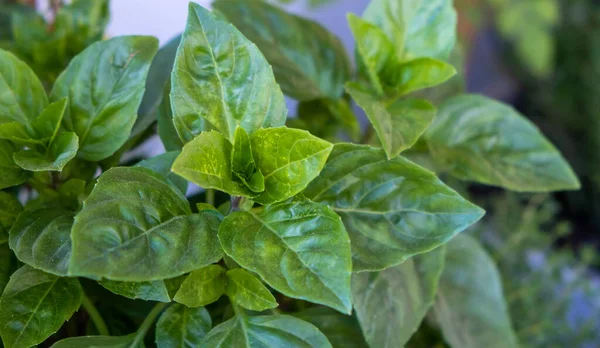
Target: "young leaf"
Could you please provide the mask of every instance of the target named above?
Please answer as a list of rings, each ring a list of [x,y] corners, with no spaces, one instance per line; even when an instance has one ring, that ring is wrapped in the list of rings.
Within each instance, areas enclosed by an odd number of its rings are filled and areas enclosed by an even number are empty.
[[[127,141],[136,118],[136,113],[144,91],[144,83],[150,63],[157,50],[158,42],[154,37],[130,36],[122,36],[99,42],[93,44],[72,60],[68,67],[58,78],[51,93],[51,99],[56,100],[66,97],[70,97],[68,110],[64,120],[64,126],[69,131],[75,132],[79,137],[80,148],[78,157],[91,161],[100,161],[112,155]]]
[[[240,348],[265,347],[308,348],[331,348],[331,345],[323,334],[314,326],[304,321],[287,315],[246,317],[241,315],[237,315],[221,324],[213,328],[201,342],[200,347],[213,348],[227,348],[231,347]]]
[[[334,348],[367,348],[368,346],[363,336],[359,325],[355,317],[345,315],[326,307],[313,307],[293,314],[293,316],[308,322],[317,327],[327,338]]]
[[[382,78],[388,90],[388,94],[400,96],[416,91],[436,86],[445,82],[454,76],[457,72],[453,66],[443,61],[430,58],[418,58],[397,65],[389,66]]]
[[[186,180],[176,174],[171,172],[171,168],[175,160],[181,152],[177,151],[173,151],[165,153],[159,155],[139,162],[136,166],[142,167],[150,169],[163,176],[171,183],[175,186],[185,195],[187,191],[188,183]]]
[[[69,278],[62,278],[48,274],[25,265],[13,274],[0,299],[0,333],[5,348],[19,347],[30,347],[41,343],[58,330],[72,315],[81,305],[82,295],[82,289],[77,279]]]
[[[207,305],[214,302],[220,298],[225,292],[227,281],[224,268],[218,265],[210,265],[198,270],[193,271],[182,283],[174,298],[176,302],[181,303],[189,307],[199,307]]]
[[[200,347],[200,343],[212,327],[212,321],[209,312],[204,308],[188,308],[184,305],[174,304],[161,314],[156,327],[156,343],[158,348],[170,348],[174,347],[189,348]]]
[[[267,287],[265,287],[260,280],[250,273],[240,268],[230,270],[226,273],[227,281],[226,293],[233,303],[250,310],[261,311],[277,307],[278,305],[275,299]]]
[[[265,191],[253,200],[262,204],[270,204],[283,201],[302,191],[319,173],[323,167],[332,148],[332,144],[316,137],[305,131],[285,127],[261,129],[252,135],[251,140],[252,152],[257,165],[265,180]]]
[[[21,184],[27,180],[29,176],[29,174],[16,164],[13,159],[15,151],[14,146],[9,142],[4,140],[0,140],[0,189],[15,186]]]
[[[484,211],[466,200],[439,180],[434,174],[401,157],[387,160],[384,151],[367,146],[348,144],[337,144],[320,176],[311,183],[303,193],[307,198],[329,205],[342,219],[352,242],[353,271],[378,271],[399,264],[414,255],[431,250],[445,243],[458,233],[480,219]]]
[[[17,165],[24,169],[31,171],[62,171],[65,165],[77,155],[78,148],[79,144],[77,135],[72,132],[65,132],[57,135],[44,153],[32,149],[28,150],[22,150],[14,154],[14,160]]]
[[[290,14],[278,8],[263,1],[231,0],[219,0],[214,2],[213,7],[222,13],[245,35],[256,44],[272,66],[277,80],[281,85],[284,93],[300,101],[328,98],[337,99],[342,96],[344,83],[350,78],[350,64],[344,48],[339,39],[316,22]]]
[[[6,140],[10,140],[14,145],[30,146],[43,145],[44,141],[40,139],[36,136],[32,136],[33,132],[28,130],[26,126],[18,122],[9,122],[5,123],[0,123],[0,139]]]
[[[48,139],[49,144],[53,143],[54,140],[58,133],[68,104],[68,98],[65,97],[48,105],[33,122],[33,127],[39,139]]]
[[[220,221],[219,217],[208,211],[190,215],[191,211],[188,203],[183,194],[159,175],[149,169],[135,167],[133,168],[113,168],[101,175],[93,191],[84,202],[82,210],[76,216],[71,235],[73,243],[73,254],[69,269],[71,275],[88,277],[96,279],[105,278],[112,280],[137,282],[158,280],[175,277],[218,261],[223,256],[216,234]]]
[[[370,272],[354,273],[352,281],[352,288],[353,304],[365,338],[371,347],[403,347],[417,330],[429,309],[433,305],[439,281],[444,265],[444,252],[443,247],[430,252],[416,256],[399,265],[380,272]]]
[[[444,338],[451,346],[468,348],[483,347],[518,347],[517,339],[512,329],[510,319],[502,292],[502,287],[500,277],[492,259],[481,246],[473,239],[465,235],[460,235],[446,245],[445,266],[439,284],[439,289],[434,307],[435,316],[441,327]]]
[[[67,338],[59,341],[50,347],[53,348],[79,348],[83,347],[96,348],[145,348],[143,341],[141,342],[136,341],[136,333],[125,336],[84,336]]]
[[[256,273],[271,287],[288,296],[330,306],[344,313],[351,312],[350,293],[351,255],[349,239],[338,216],[326,206],[310,202],[295,202],[267,206],[257,211],[238,211],[226,216],[219,229],[219,239],[226,253],[244,268]]]
[[[413,146],[425,131],[435,117],[436,113],[435,107],[425,100],[421,99],[399,99],[394,102],[388,102],[382,98],[378,97],[364,85],[356,82],[350,82],[345,86],[348,92],[359,106],[364,109],[366,114],[374,128],[382,144],[388,159],[394,158],[403,151]]]
[[[114,281],[106,279],[98,282],[103,287],[116,294],[132,299],[139,299],[147,301],[167,302],[171,301],[167,287],[164,281],[162,280],[143,282],[128,282]]]
[[[11,229],[9,243],[10,247],[20,261],[42,271],[60,276],[66,276],[68,272],[68,266],[72,251],[70,235],[74,213],[59,207],[28,210],[17,219]]]
[[[264,177],[260,171],[257,168],[253,157],[250,139],[247,133],[243,128],[238,126],[235,133],[235,137],[231,157],[231,169],[235,178],[240,181],[250,190],[254,192],[261,192],[265,190],[264,183]]]
[[[175,126],[182,140],[187,143],[203,131],[214,129],[220,131],[229,141],[233,140],[236,127],[241,126],[250,134],[262,127],[275,127],[284,125],[287,112],[282,92],[276,83],[270,66],[257,47],[230,24],[195,3],[190,3],[187,23],[176,57],[172,78],[171,101]]]
[[[435,159],[443,165],[455,176],[461,179],[499,186],[516,191],[538,192],[578,189],[580,184],[575,174],[556,148],[545,138],[538,128],[511,107],[485,97],[476,95],[463,95],[451,99],[442,104],[437,117],[425,135],[430,149]]]

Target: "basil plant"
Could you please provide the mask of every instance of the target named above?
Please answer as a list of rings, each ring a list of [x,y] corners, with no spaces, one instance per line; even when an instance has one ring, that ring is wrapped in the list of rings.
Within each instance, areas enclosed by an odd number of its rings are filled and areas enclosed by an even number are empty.
[[[19,44],[0,51],[0,306],[0,335],[5,348],[41,346],[70,347],[384,347],[419,346],[417,336],[441,334],[451,347],[517,347],[496,267],[479,243],[461,233],[485,214],[418,162],[448,176],[516,191],[544,192],[579,188],[578,179],[558,151],[531,122],[509,106],[479,95],[459,95],[434,105],[422,97],[457,73],[448,60],[456,40],[456,14],[451,0],[372,0],[362,17],[349,13],[347,21],[356,41],[355,68],[339,39],[318,24],[260,0],[216,0],[211,11],[191,2],[184,32],[159,50],[155,37],[121,36],[99,41],[107,20],[105,11],[80,11],[61,18],[68,24],[55,44],[73,48],[84,42],[93,41],[76,53],[55,78],[41,61],[40,43],[54,47],[49,40],[36,40],[36,27],[19,27],[21,13],[13,17],[13,36]],[[168,152],[139,161],[131,152],[157,133]],[[364,131],[354,113],[353,102],[363,109],[370,124]],[[289,117],[284,95],[299,101],[296,117]],[[78,0],[67,6],[81,6],[88,1]],[[203,190],[188,189],[190,182]]]

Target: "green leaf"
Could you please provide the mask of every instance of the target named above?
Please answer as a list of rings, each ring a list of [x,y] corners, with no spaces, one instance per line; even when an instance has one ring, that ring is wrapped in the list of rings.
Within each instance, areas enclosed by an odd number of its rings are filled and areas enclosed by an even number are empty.
[[[139,299],[147,301],[167,302],[171,301],[167,287],[164,281],[162,280],[143,282],[128,282],[114,281],[106,279],[98,282],[101,286],[118,295],[133,299]]]
[[[0,124],[14,121],[18,122],[31,129],[31,124],[35,118],[39,115],[48,104],[47,96],[41,83],[35,74],[27,65],[12,54],[6,51],[0,49],[0,91],[4,91],[0,94]]]
[[[386,34],[396,49],[396,56],[405,60],[413,59],[419,57],[430,57],[440,59],[446,59],[450,53],[456,41],[456,36],[457,15],[452,0],[372,0],[364,13],[363,19],[381,28]]]
[[[308,202],[283,203],[267,206],[253,212],[243,211],[233,212],[224,219],[219,229],[219,239],[226,253],[243,267],[259,275],[265,282],[278,291],[288,296],[326,305],[345,313],[351,313],[350,294],[350,277],[352,268],[349,239],[338,216],[326,206]]]
[[[175,277],[218,261],[223,256],[216,234],[220,221],[219,217],[208,211],[190,215],[191,211],[186,197],[160,175],[141,167],[132,168],[113,168],[101,175],[92,192],[84,202],[82,210],[76,216],[71,235],[73,250],[69,271],[71,275],[88,277],[96,279],[105,278],[112,280],[137,282],[158,280]]]
[[[313,307],[293,314],[294,316],[310,323],[317,327],[327,338],[334,348],[367,348],[368,346],[363,336],[359,325],[355,317],[343,315],[327,307]]]
[[[356,115],[355,115],[349,102],[344,99],[331,100],[327,99],[299,102],[297,110],[297,119],[288,119],[288,122],[301,121],[304,125],[303,129],[307,130],[312,134],[326,140],[336,141],[338,135],[340,130],[345,131],[352,140],[359,141],[361,134],[361,128]]]
[[[403,347],[417,330],[429,309],[433,305],[439,281],[444,265],[444,251],[442,247],[433,251],[416,256],[399,265],[380,272],[365,272],[353,274],[352,285],[353,304],[367,342],[372,347]]]
[[[443,61],[430,58],[417,58],[388,68],[382,79],[388,90],[388,94],[400,96],[416,91],[436,86],[445,82],[454,76],[457,72],[453,66]]]
[[[238,126],[235,133],[234,142],[231,157],[231,169],[235,178],[246,186],[251,192],[261,192],[265,190],[264,181],[264,177],[260,171],[257,168],[253,157],[250,139],[247,133],[243,128]]]
[[[1,241],[0,244],[0,294],[2,293],[9,281],[10,276],[14,271],[16,267],[16,260],[6,241]]]
[[[244,196],[253,197],[258,194],[253,192],[244,185],[233,178],[232,174],[231,163],[232,145],[221,133],[214,131],[204,132],[185,145],[182,151],[173,164],[172,171],[176,174],[206,189],[216,189],[230,194],[236,196]]]
[[[48,143],[52,143],[58,134],[68,103],[68,98],[65,97],[48,105],[33,122],[33,128],[40,139],[49,139]]]
[[[568,164],[558,151],[543,135],[536,126],[511,107],[483,96],[473,95],[465,95],[452,98],[441,105],[438,116],[425,135],[431,152],[435,159],[449,170],[451,174],[459,178],[502,187],[515,191],[540,192],[574,189],[580,188],[580,183]]]
[[[251,142],[254,159],[265,180],[265,191],[253,200],[262,204],[270,204],[283,201],[302,191],[321,171],[333,146],[328,142],[318,138],[305,131],[285,127],[261,129],[252,135]]]
[[[344,48],[340,40],[322,26],[315,22],[286,12],[263,1],[229,0],[217,0],[213,5],[215,9],[222,13],[245,35],[256,44],[272,66],[277,80],[286,94],[298,100],[303,101],[326,98],[335,99],[342,97],[344,84],[350,77],[350,64]]]
[[[30,134],[33,132],[27,130],[26,126],[18,122],[9,122],[5,123],[0,123],[0,139],[9,140],[16,145],[29,146],[43,145],[45,141],[36,139],[38,137],[34,137]]]
[[[136,113],[144,91],[144,83],[150,63],[157,50],[158,41],[153,37],[133,36],[122,36],[92,44],[70,62],[68,68],[58,77],[51,94],[51,100],[57,100],[68,96],[70,100],[64,122],[65,129],[74,132],[80,137],[80,146],[79,157],[91,161],[99,161],[111,156],[127,141],[136,118]]]
[[[15,151],[14,146],[9,142],[4,140],[0,140],[0,189],[15,186],[21,184],[27,180],[30,175],[15,163],[13,158]]]
[[[20,261],[42,271],[60,276],[66,276],[72,251],[70,235],[74,213],[59,207],[34,210],[28,210],[19,216],[10,231],[10,247]]]
[[[198,270],[193,271],[182,283],[174,298],[176,302],[181,303],[189,307],[199,307],[207,305],[214,302],[220,298],[225,292],[227,281],[224,268],[218,265],[210,265]]]
[[[318,178],[313,181],[303,193],[307,198],[329,205],[342,219],[352,242],[353,271],[378,271],[399,264],[414,255],[429,251],[445,243],[458,233],[480,219],[484,211],[466,200],[439,180],[434,174],[401,157],[388,160],[383,150],[361,145],[347,144],[336,144],[328,162]]]
[[[53,348],[79,348],[83,347],[92,348],[145,348],[143,342],[137,342],[136,339],[137,335],[135,333],[125,336],[84,336],[67,338],[59,341],[50,347]]]
[[[171,168],[175,160],[180,153],[179,151],[174,151],[165,153],[159,155],[139,162],[136,166],[142,167],[150,169],[163,176],[171,183],[175,186],[185,195],[187,191],[188,183],[185,179],[171,172]]]
[[[109,0],[103,0],[90,1],[80,0],[75,0],[68,5],[64,6],[58,11],[54,25],[55,30],[65,32],[68,44],[65,47],[68,52],[69,56],[74,56],[96,41],[101,40],[105,29],[109,21]]]
[[[43,342],[63,325],[81,305],[82,289],[77,279],[67,278],[62,278],[42,272],[26,265],[22,267],[13,274],[0,299],[0,333],[5,348],[20,347],[30,347]]]
[[[18,199],[13,195],[3,191],[0,191],[0,243],[8,241],[8,232],[15,221],[24,209]]]
[[[438,292],[434,307],[436,318],[441,327],[444,338],[451,346],[468,348],[483,347],[518,347],[517,339],[512,329],[506,303],[503,296],[500,275],[492,259],[477,241],[465,235],[460,235],[446,245],[445,267],[440,280]]]
[[[283,95],[273,76],[271,67],[259,50],[236,29],[230,24],[195,3],[190,3],[187,23],[176,57],[172,78],[171,101],[175,126],[183,142],[188,142],[201,132],[214,129],[222,133],[229,140],[233,140],[235,130],[238,125],[242,127],[250,134],[262,127],[275,127],[284,125],[287,114]]]
[[[277,308],[278,304],[268,288],[263,285],[262,282],[249,272],[240,268],[228,270],[226,274],[227,282],[226,293],[233,303],[250,310],[257,311],[262,311],[273,308]]]
[[[36,150],[22,150],[14,154],[14,160],[17,165],[24,169],[31,171],[62,171],[66,164],[76,156],[79,144],[79,138],[74,132],[65,132],[57,135],[47,149],[44,155]]]
[[[167,151],[181,151],[184,145],[175,128],[171,106],[171,99],[170,97],[171,85],[169,81],[164,89],[164,93],[162,101],[156,110],[157,126],[159,136],[164,146]]]
[[[213,328],[203,340],[200,345],[201,347],[212,348],[227,348],[231,347],[240,348],[263,347],[309,348],[310,347],[327,348],[332,346],[327,339],[316,327],[302,320],[286,315],[249,317],[237,315],[236,316]]]
[[[436,113],[435,107],[425,100],[421,99],[399,99],[394,102],[389,102],[375,95],[365,85],[355,82],[351,82],[346,85],[347,91],[359,106],[364,109],[366,114],[374,128],[382,144],[388,158],[390,159],[395,157],[403,151],[413,146],[425,131],[435,117]]]
[[[174,304],[167,309],[160,317],[157,323],[156,330],[156,343],[159,348],[186,347],[190,348],[199,347],[202,340],[210,330],[212,326],[212,322],[209,312],[204,308],[188,308],[184,305]]]

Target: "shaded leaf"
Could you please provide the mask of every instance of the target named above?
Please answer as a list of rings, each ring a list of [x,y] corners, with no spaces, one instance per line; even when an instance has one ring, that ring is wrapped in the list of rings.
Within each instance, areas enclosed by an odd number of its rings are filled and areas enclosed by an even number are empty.
[[[171,99],[170,97],[171,85],[169,81],[165,87],[162,101],[156,110],[158,134],[164,146],[167,151],[180,151],[184,145],[175,128],[171,106]]]
[[[199,307],[207,305],[219,299],[225,292],[227,281],[224,268],[218,265],[210,265],[203,268],[193,271],[182,283],[174,298],[176,302],[181,303],[189,307]]]
[[[355,317],[344,315],[329,308],[325,307],[313,307],[293,314],[294,316],[310,323],[317,327],[327,338],[334,348],[364,348],[369,347],[362,335],[360,327]]]
[[[130,282],[114,281],[105,279],[98,282],[102,286],[115,294],[132,299],[139,299],[147,301],[167,302],[171,301],[167,287],[164,281],[162,280],[143,282]]]
[[[226,272],[227,282],[226,293],[233,303],[250,310],[261,311],[277,307],[278,305],[274,297],[266,286],[258,279],[255,276],[241,268],[236,268]]]
[[[100,348],[104,347],[109,348],[143,348],[144,346],[143,342],[136,342],[136,334],[131,334],[126,336],[84,336],[67,338],[59,341],[50,347],[53,348],[79,348],[83,347],[92,348]]]
[[[77,135],[72,132],[65,132],[57,135],[44,153],[32,149],[28,150],[22,150],[14,154],[14,160],[17,165],[24,169],[31,171],[62,171],[66,164],[74,158],[77,154],[79,144]]]
[[[13,195],[3,191],[0,191],[0,243],[3,242],[8,241],[8,233],[13,224],[23,210],[22,206],[18,199]]]
[[[264,177],[260,171],[257,168],[253,157],[250,139],[246,131],[241,127],[237,127],[235,134],[231,157],[231,169],[235,178],[246,186],[251,192],[261,192],[265,190],[264,183]]]
[[[26,146],[30,146],[43,145],[44,141],[41,139],[37,139],[37,137],[31,135],[32,131],[29,131],[26,126],[18,122],[9,122],[5,123],[0,123],[0,139],[9,140],[16,145]]]
[[[138,163],[136,166],[142,167],[150,169],[163,176],[170,182],[175,186],[184,194],[187,192],[188,182],[183,178],[171,172],[171,168],[175,160],[180,153],[179,151],[173,151],[154,156],[156,157],[149,158]]]
[[[0,140],[0,189],[15,186],[21,184],[27,180],[29,176],[29,174],[16,164],[13,158],[15,151],[14,146],[9,142],[4,140]]]
[[[33,122],[33,127],[39,139],[48,139],[49,144],[53,143],[54,140],[58,133],[68,104],[68,98],[65,97],[55,102],[49,104]]]
[[[187,347],[192,348],[199,347],[201,341],[211,329],[212,325],[212,321],[209,312],[204,308],[189,308],[180,304],[174,304],[161,314],[156,327],[156,343],[158,348]]]

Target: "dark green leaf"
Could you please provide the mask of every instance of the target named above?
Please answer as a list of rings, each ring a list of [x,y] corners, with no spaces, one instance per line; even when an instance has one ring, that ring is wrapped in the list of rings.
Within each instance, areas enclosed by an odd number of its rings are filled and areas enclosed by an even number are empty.
[[[0,140],[0,189],[18,185],[28,180],[29,174],[16,164],[13,158],[15,151],[15,149],[11,143],[4,140]]]
[[[261,311],[277,307],[278,305],[275,299],[267,287],[258,279],[246,270],[239,268],[226,271],[227,282],[226,293],[233,303],[250,310]]]
[[[216,235],[220,220],[216,215],[208,211],[190,215],[191,211],[186,197],[160,175],[141,167],[133,168],[113,168],[101,175],[93,191],[85,201],[82,209],[76,217],[71,236],[73,243],[73,253],[69,270],[72,275],[121,281],[143,282],[175,277],[218,261],[223,256]]]
[[[433,251],[416,256],[399,265],[380,272],[364,272],[353,274],[352,287],[353,304],[363,332],[367,341],[371,347],[403,347],[417,330],[429,309],[433,305],[439,281],[444,265],[444,248],[439,248]]]
[[[261,192],[265,190],[264,181],[264,177],[260,171],[257,168],[253,157],[250,139],[247,133],[243,128],[238,126],[235,133],[233,147],[231,157],[231,169],[235,178],[246,186],[251,192]]]
[[[553,191],[580,188],[580,183],[569,165],[554,146],[542,134],[537,127],[511,107],[483,96],[473,95],[463,95],[448,100],[441,105],[437,118],[426,133],[426,138],[430,149],[435,159],[449,170],[451,174],[459,178],[502,187],[517,191]]]
[[[353,271],[371,271],[382,270],[400,263],[414,255],[431,250],[445,243],[458,233],[481,218],[484,211],[464,199],[460,195],[440,181],[434,174],[401,157],[387,160],[384,151],[367,146],[348,144],[337,144],[320,176],[311,183],[304,193],[309,199],[329,205],[342,218],[352,242]]]
[[[16,263],[13,254],[8,245],[7,241],[0,241],[0,294],[1,294],[9,281],[9,279],[16,267]]]
[[[338,216],[326,206],[310,202],[296,202],[267,206],[253,212],[237,211],[224,218],[219,230],[219,239],[226,253],[244,268],[256,273],[273,288],[288,296],[330,306],[344,313],[351,312],[350,293],[351,256],[349,239]]]
[[[500,276],[492,259],[480,245],[473,239],[465,235],[460,235],[446,245],[445,266],[439,284],[439,289],[434,306],[436,318],[440,325],[445,339],[452,347],[476,348],[483,347],[506,348],[518,346],[516,337],[512,329],[510,320],[503,294]]]
[[[22,150],[14,154],[14,160],[17,165],[24,169],[31,171],[62,171],[65,165],[76,156],[79,144],[77,135],[72,132],[65,132],[57,135],[44,153],[32,149],[28,150]]]
[[[277,80],[281,85],[285,94],[302,101],[326,98],[335,99],[342,97],[344,83],[350,78],[350,64],[342,43],[331,33],[317,23],[301,17],[289,14],[282,10],[263,1],[231,0],[218,0],[212,6],[222,13],[245,35],[258,46],[272,66]]]
[[[283,95],[275,80],[270,66],[258,49],[230,24],[195,3],[190,3],[187,24],[176,57],[172,79],[171,100],[175,126],[181,138],[187,143],[202,131],[213,129],[220,131],[229,140],[233,140],[235,129],[239,125],[251,135],[257,128],[282,126],[287,116]]]
[[[357,117],[354,113],[350,104],[347,100],[343,99],[333,100],[325,99],[301,102],[298,104],[296,120],[292,118],[288,119],[288,126],[295,128],[301,128],[297,126],[293,126],[293,122],[300,121],[303,126],[302,129],[306,129],[312,134],[321,138],[332,142],[336,141],[340,130],[347,132],[348,136],[354,141],[360,140],[361,130]]]
[[[132,299],[139,299],[147,301],[167,302],[171,301],[168,290],[164,281],[161,280],[144,282],[127,282],[106,280],[98,281],[103,287],[116,294]]]
[[[212,326],[212,322],[209,312],[204,308],[188,308],[184,305],[174,304],[165,311],[158,320],[156,330],[156,343],[159,348],[174,348],[172,347],[191,348],[200,347],[200,342],[210,330]]]
[[[24,210],[21,204],[15,196],[6,192],[0,191],[0,243],[8,241],[8,233],[11,227],[19,215]]]
[[[125,336],[84,336],[67,338],[55,343],[51,348],[80,348],[84,347],[89,348],[144,348],[143,342],[136,341],[136,334],[133,334]]]
[[[20,123],[15,121],[15,122],[0,123],[0,139],[9,140],[14,144],[19,145],[26,146],[30,146],[43,145],[44,141],[32,135],[32,131],[29,131],[26,126]]]
[[[136,166],[147,168],[152,170],[162,175],[180,190],[184,194],[186,194],[188,185],[187,181],[181,177],[171,172],[171,168],[175,160],[181,152],[178,151],[171,151],[139,162]]]
[[[106,26],[109,20],[109,0],[103,0],[87,1],[85,0],[76,0],[64,6],[58,11],[54,25],[55,30],[65,32],[68,43],[65,48],[68,52],[69,56],[74,56],[96,41],[101,40]]]
[[[57,135],[63,119],[68,103],[68,98],[65,97],[48,105],[34,121],[33,123],[33,127],[39,139],[48,139],[48,143],[52,143]]]
[[[362,335],[360,327],[355,317],[343,315],[327,307],[314,307],[292,314],[295,316],[316,326],[328,339],[331,344],[334,348],[367,348],[368,346]]]
[[[171,100],[170,96],[171,86],[169,81],[164,89],[164,93],[162,101],[156,110],[157,126],[160,138],[164,146],[167,151],[181,151],[184,145],[175,128],[171,106]]]
[[[199,307],[207,305],[219,299],[225,292],[227,281],[224,268],[218,265],[211,265],[192,272],[182,283],[174,298],[175,301],[183,304],[189,307]]]
[[[82,289],[77,279],[69,278],[61,278],[35,269],[27,265],[22,267],[13,274],[0,299],[0,333],[5,348],[20,347],[31,347],[42,342],[61,327],[81,305]]]
[[[157,40],[151,37],[135,36],[122,36],[93,44],[72,60],[67,69],[60,75],[52,90],[51,99],[56,100],[68,96],[70,100],[64,123],[65,129],[76,133],[80,139],[79,157],[92,161],[99,161],[113,155],[127,140],[136,118],[136,113],[144,91],[144,83],[150,63],[157,50]]]

